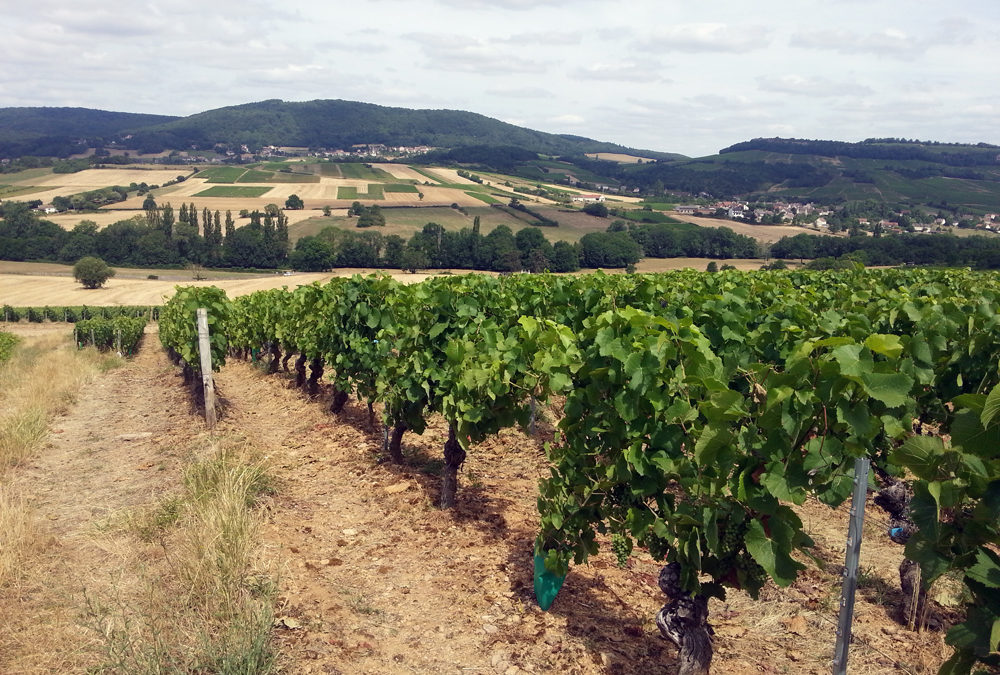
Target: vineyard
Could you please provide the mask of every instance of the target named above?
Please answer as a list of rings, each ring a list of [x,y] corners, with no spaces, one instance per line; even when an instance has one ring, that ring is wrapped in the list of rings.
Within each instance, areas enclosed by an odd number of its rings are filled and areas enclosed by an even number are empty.
[[[893,527],[886,535],[906,547],[899,582],[913,593],[907,611],[918,624],[927,611],[926,591],[941,577],[957,578],[965,587],[966,619],[947,632],[954,653],[941,672],[969,672],[976,663],[996,666],[1000,626],[1000,542],[995,514],[1000,504],[999,279],[963,271],[884,270],[843,273],[743,273],[557,277],[544,275],[441,277],[407,286],[382,277],[335,279],[328,284],[261,292],[229,301],[219,289],[181,288],[160,314],[160,340],[191,376],[199,371],[193,313],[198,306],[209,308],[214,369],[233,356],[264,362],[270,371],[292,370],[297,384],[314,397],[329,392],[331,413],[342,413],[352,395],[367,406],[369,424],[382,415],[385,460],[401,464],[404,433],[423,433],[433,414],[446,422],[439,504],[451,509],[461,497],[458,472],[476,444],[508,427],[532,428],[539,409],[556,411],[559,424],[545,451],[552,470],[539,486],[540,531],[535,542],[537,588],[551,596],[572,565],[584,564],[608,541],[623,567],[639,551],[664,564],[658,584],[669,599],[655,619],[661,633],[680,646],[681,673],[705,672],[712,657],[707,601],[738,588],[756,597],[766,582],[789,587],[806,567],[812,544],[795,509],[809,499],[835,508],[851,495],[855,457],[869,457],[876,469],[872,486]]]

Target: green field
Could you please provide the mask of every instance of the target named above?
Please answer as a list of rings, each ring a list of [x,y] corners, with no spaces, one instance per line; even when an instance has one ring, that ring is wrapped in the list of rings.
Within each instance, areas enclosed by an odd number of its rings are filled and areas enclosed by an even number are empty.
[[[465,194],[480,200],[488,204],[501,203],[500,201],[489,195],[481,192],[470,191],[466,191]]]
[[[338,187],[337,198],[345,200],[380,200],[384,199],[383,185],[379,184],[369,184],[367,193],[358,192],[358,188],[351,186],[342,186]]]
[[[339,166],[342,177],[348,179],[356,179],[378,181],[391,181],[395,179],[387,172],[377,169],[371,168],[361,163],[342,163],[337,166]]]
[[[208,183],[224,183],[228,184],[235,183],[247,170],[242,167],[230,167],[213,167],[199,172],[193,177],[205,179]]]
[[[245,198],[256,198],[262,196],[272,189],[269,187],[230,186],[215,186],[194,195],[196,197],[222,197]]]
[[[326,162],[318,165],[320,173],[323,176],[338,178],[343,176],[339,165],[335,163]]]
[[[400,184],[397,183],[393,184],[386,184],[382,186],[385,193],[407,193],[418,194],[419,192],[418,188],[414,185],[410,184]]]
[[[22,186],[14,185],[0,185],[0,199],[37,192],[51,190],[51,187]]]
[[[438,184],[444,184],[447,182],[443,178],[437,175],[426,169],[420,167],[414,166],[409,166],[412,170],[422,175]]]

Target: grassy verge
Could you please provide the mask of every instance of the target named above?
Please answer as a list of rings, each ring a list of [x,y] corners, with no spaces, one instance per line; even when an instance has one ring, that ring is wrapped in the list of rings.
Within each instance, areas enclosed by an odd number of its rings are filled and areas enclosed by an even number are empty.
[[[258,453],[240,440],[216,438],[199,451],[184,473],[182,491],[124,520],[124,534],[136,540],[135,546],[155,546],[166,553],[143,569],[135,583],[121,585],[107,597],[88,597],[82,623],[96,634],[104,659],[97,672],[162,673],[200,672],[225,673],[268,673],[276,670],[275,655],[271,642],[275,580],[259,565],[258,534],[263,519],[260,507],[274,486]]]
[[[32,455],[44,442],[50,417],[63,412],[75,401],[80,389],[100,373],[123,363],[120,358],[101,354],[93,350],[76,351],[73,346],[68,332],[66,336],[49,336],[27,340],[15,349],[9,360],[0,365],[0,401],[4,411],[0,417],[0,471],[20,463]]]
[[[271,189],[271,187],[233,186],[214,186],[194,195],[197,197],[225,197],[248,198],[254,198],[261,197]]]
[[[81,388],[101,372],[122,363],[120,358],[101,355],[94,350],[77,351],[73,348],[68,335],[26,339],[12,348],[8,360],[0,359],[0,473],[0,587],[7,586],[19,577],[22,562],[37,543],[31,510],[26,499],[7,484],[3,474],[10,468],[24,461],[41,448],[47,435],[49,420],[73,402]]]

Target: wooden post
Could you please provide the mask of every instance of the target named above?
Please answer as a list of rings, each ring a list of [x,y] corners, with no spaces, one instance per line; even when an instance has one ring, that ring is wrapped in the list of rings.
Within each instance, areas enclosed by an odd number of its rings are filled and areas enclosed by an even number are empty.
[[[870,459],[866,457],[855,459],[854,489],[851,504],[848,536],[846,546],[844,578],[833,669],[834,675],[846,675],[849,647],[851,639],[853,615],[857,582],[857,574],[860,554]]]
[[[204,391],[206,425],[210,429],[214,427],[217,421],[215,405],[215,396],[209,334],[206,308],[197,308],[197,328],[199,344],[200,361]]]
[[[529,436],[534,437],[535,435],[536,415],[536,411],[537,403],[535,398],[532,394],[530,401],[530,411],[529,432]]]

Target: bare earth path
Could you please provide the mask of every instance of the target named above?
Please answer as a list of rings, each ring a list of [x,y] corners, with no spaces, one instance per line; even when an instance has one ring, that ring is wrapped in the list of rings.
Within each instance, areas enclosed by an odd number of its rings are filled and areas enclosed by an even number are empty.
[[[187,403],[154,334],[147,335],[137,357],[127,364],[100,377],[82,393],[66,414],[52,422],[48,445],[25,466],[14,469],[9,476],[11,487],[30,498],[45,547],[20,586],[6,590],[0,608],[0,673],[74,672],[95,658],[96,635],[79,625],[85,604],[83,589],[111,596],[120,571],[139,564],[110,537],[102,536],[101,530],[117,516],[136,506],[153,503],[163,491],[176,486],[177,449],[189,432]],[[44,325],[55,330],[68,330],[67,325]]]
[[[537,524],[534,502],[542,461],[539,444],[514,431],[475,447],[462,473],[459,506],[452,514],[436,509],[438,479],[432,475],[445,435],[444,427],[432,428],[422,437],[407,435],[403,443],[410,465],[401,468],[377,463],[383,434],[367,428],[367,411],[353,403],[341,419],[331,416],[320,402],[309,402],[281,376],[266,376],[244,363],[227,364],[216,380],[229,406],[224,424],[248,434],[269,456],[281,478],[273,521],[265,534],[281,562],[277,633],[288,672],[318,673],[615,672],[659,671],[674,658],[658,639],[625,641],[646,631],[636,610],[622,606],[600,575],[564,592],[582,601],[565,613],[541,613],[534,601],[531,588],[531,551]],[[519,458],[506,449],[519,444]]]

